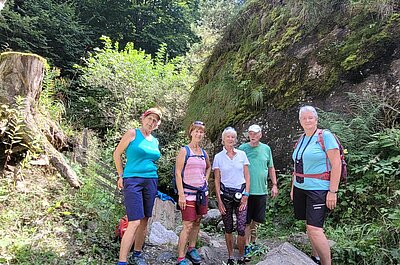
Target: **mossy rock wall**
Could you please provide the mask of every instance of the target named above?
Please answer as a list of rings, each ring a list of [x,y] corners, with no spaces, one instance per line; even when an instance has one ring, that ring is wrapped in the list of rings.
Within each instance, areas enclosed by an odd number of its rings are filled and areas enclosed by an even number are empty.
[[[217,151],[220,147],[219,137],[224,127],[230,125],[238,129],[240,140],[244,142],[244,130],[255,121],[264,128],[263,141],[269,143],[273,149],[277,168],[282,169],[287,168],[294,140],[300,132],[297,112],[300,105],[310,104],[327,111],[341,111],[346,109],[347,101],[345,92],[350,91],[361,93],[374,85],[367,85],[366,80],[375,79],[375,84],[396,85],[397,80],[393,80],[393,62],[400,58],[400,14],[398,9],[394,9],[392,13],[386,16],[377,13],[373,8],[343,9],[319,18],[316,24],[309,23],[293,12],[293,8],[284,1],[269,1],[250,1],[242,12],[229,27],[206,64],[190,98],[189,106],[185,122],[189,124],[192,120],[203,120],[207,125],[207,132]]]

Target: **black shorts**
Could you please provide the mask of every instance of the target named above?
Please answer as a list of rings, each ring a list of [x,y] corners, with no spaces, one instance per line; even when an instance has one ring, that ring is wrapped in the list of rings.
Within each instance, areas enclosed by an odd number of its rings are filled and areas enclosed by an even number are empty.
[[[247,208],[247,219],[246,224],[250,224],[252,220],[258,223],[265,223],[266,215],[266,211],[267,195],[250,195],[248,199]]]
[[[293,197],[295,218],[301,220],[306,220],[306,224],[322,228],[324,224],[325,219],[328,209],[326,203],[327,190],[305,190],[294,187]]]

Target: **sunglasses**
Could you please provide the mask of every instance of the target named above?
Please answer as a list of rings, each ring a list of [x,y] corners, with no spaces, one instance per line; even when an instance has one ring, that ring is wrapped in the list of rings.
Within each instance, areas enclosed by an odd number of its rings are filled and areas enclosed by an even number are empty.
[[[205,123],[201,121],[195,121],[194,120],[193,125],[198,125],[205,126]]]

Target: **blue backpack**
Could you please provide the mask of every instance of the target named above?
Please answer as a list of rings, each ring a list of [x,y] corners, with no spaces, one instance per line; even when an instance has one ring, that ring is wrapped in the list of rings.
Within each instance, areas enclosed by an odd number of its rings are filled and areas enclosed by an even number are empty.
[[[185,146],[184,147],[186,152],[185,159],[181,174],[182,177],[183,187],[192,190],[196,192],[190,193],[186,192],[186,194],[193,195],[199,194],[198,193],[198,191],[202,191],[203,192],[206,190],[208,190],[206,183],[205,182],[205,186],[200,188],[194,187],[187,184],[183,181],[184,179],[184,171],[189,157],[201,157],[205,159],[207,158],[207,156],[205,150],[201,148],[202,154],[203,155],[191,155],[190,149],[187,145]],[[175,174],[176,168],[174,165],[173,170],[172,186],[176,195],[177,194],[178,194],[177,186],[176,185],[176,176]]]

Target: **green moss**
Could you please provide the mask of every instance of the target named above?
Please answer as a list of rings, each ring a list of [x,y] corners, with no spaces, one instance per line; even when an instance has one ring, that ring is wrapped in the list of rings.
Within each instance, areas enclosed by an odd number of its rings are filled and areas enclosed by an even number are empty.
[[[283,110],[293,106],[308,96],[318,96],[329,92],[338,85],[339,80],[354,73],[358,73],[370,65],[377,62],[392,52],[394,44],[400,37],[399,28],[400,14],[393,14],[389,19],[378,21],[375,15],[365,11],[354,12],[351,16],[338,12],[317,27],[307,30],[297,17],[290,17],[290,11],[284,6],[273,6],[263,1],[251,1],[252,18],[243,21],[239,31],[232,27],[227,34],[230,38],[220,43],[216,53],[202,73],[202,82],[197,84],[194,91],[196,96],[192,96],[189,104],[188,119],[192,120],[198,117],[212,125],[208,127],[210,134],[216,137],[223,126],[234,123],[256,113],[267,106],[271,106]],[[318,76],[310,75],[310,68],[317,63],[321,69]],[[296,57],[300,48],[312,47],[306,56]],[[234,48],[226,49],[227,45]]]

